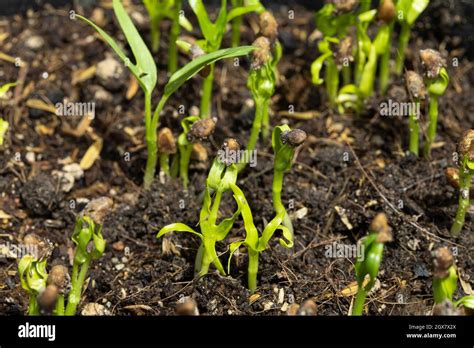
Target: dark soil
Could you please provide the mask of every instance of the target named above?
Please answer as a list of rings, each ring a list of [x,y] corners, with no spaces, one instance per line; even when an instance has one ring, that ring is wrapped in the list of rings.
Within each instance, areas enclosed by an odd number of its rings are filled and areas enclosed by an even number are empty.
[[[97,77],[72,85],[72,73],[102,61],[111,51],[84,23],[68,19],[68,8],[47,8],[37,12],[0,18],[0,32],[10,33],[0,44],[0,51],[28,62],[28,70],[0,59],[0,84],[21,79],[21,84],[13,91],[11,100],[0,105],[0,113],[13,125],[0,156],[0,210],[11,216],[0,221],[0,243],[20,243],[25,234],[34,232],[51,240],[55,246],[52,261],[68,263],[73,246],[70,240],[76,215],[84,207],[84,200],[106,195],[115,201],[115,210],[106,219],[103,232],[108,244],[103,258],[92,264],[88,285],[82,304],[93,302],[105,305],[113,315],[174,315],[177,301],[184,296],[193,296],[202,315],[234,314],[285,315],[285,307],[311,298],[317,303],[319,315],[347,315],[352,298],[343,292],[354,281],[353,258],[328,258],[324,253],[333,242],[352,244],[365,235],[370,222],[377,212],[385,212],[393,229],[394,241],[387,244],[376,288],[368,297],[369,315],[428,315],[433,307],[431,251],[443,245],[457,249],[456,263],[463,283],[474,285],[473,218],[468,214],[463,232],[457,239],[448,234],[457,208],[458,192],[447,184],[443,169],[453,165],[453,156],[460,133],[474,124],[473,71],[463,36],[454,37],[460,21],[439,21],[434,34],[431,14],[454,15],[446,3],[432,2],[429,13],[422,16],[414,29],[406,64],[407,68],[421,68],[415,54],[420,48],[448,47],[448,61],[458,58],[458,66],[448,65],[451,82],[446,95],[441,98],[438,134],[431,159],[415,158],[406,154],[408,133],[407,118],[379,116],[377,107],[385,98],[377,97],[370,101],[364,116],[334,114],[327,109],[324,89],[312,85],[309,67],[317,55],[316,42],[310,40],[314,13],[296,5],[291,7],[296,13],[294,20],[288,20],[288,6],[272,8],[279,22],[284,54],[279,67],[281,81],[272,103],[272,125],[286,123],[307,131],[309,138],[285,180],[283,200],[293,206],[291,213],[307,208],[306,216],[294,218],[295,246],[289,251],[273,241],[270,249],[261,254],[257,295],[252,296],[246,288],[246,253],[242,252],[234,258],[231,277],[222,277],[213,269],[204,279],[194,280],[193,267],[199,240],[187,234],[171,233],[165,241],[156,239],[157,230],[167,224],[180,221],[194,227],[198,221],[201,194],[215,145],[232,136],[245,145],[254,113],[244,109],[244,101],[250,97],[246,84],[249,62],[243,59],[237,68],[230,61],[217,64],[215,84],[214,107],[218,130],[206,146],[210,155],[207,163],[192,162],[189,192],[184,192],[179,181],[160,182],[158,176],[149,192],[140,188],[146,158],[143,117],[143,95],[140,90],[130,101],[126,97],[129,75],[120,88],[110,90],[112,100],[98,103],[92,129],[77,137],[64,130],[64,122],[76,127],[77,120],[68,120],[25,106],[28,99],[91,101],[100,82]],[[271,200],[272,170],[272,150],[269,144],[260,144],[257,168],[247,168],[239,177],[239,185],[246,195],[259,228],[274,215]],[[21,288],[15,258],[0,258],[0,314],[26,314],[27,297]],[[100,157],[68,193],[62,192],[52,170],[61,170],[65,157],[78,164],[93,140],[92,132],[103,139],[104,146]],[[168,102],[160,122],[178,133],[181,116],[177,111],[181,104],[187,110],[199,104],[200,77],[195,77],[183,86]],[[166,83],[166,48],[163,43],[157,58],[161,87]],[[37,34],[45,40],[45,46],[36,52],[25,46],[25,38]],[[124,42],[110,10],[106,10],[106,30]],[[229,194],[222,202],[222,217],[229,216],[236,206]],[[401,78],[392,83],[388,97],[397,97],[405,89]],[[251,43],[255,36],[247,23],[256,17],[248,16],[242,42]],[[245,234],[240,218],[229,237],[233,240]],[[309,111],[315,116],[309,120],[297,120],[298,113]],[[226,243],[217,245],[225,263],[228,256]],[[352,228],[341,219],[335,207],[344,213]],[[35,153],[35,162],[27,162],[27,153]],[[460,285],[455,298],[466,294]],[[133,10],[145,14],[140,5]],[[139,29],[149,37],[146,26]],[[287,114],[291,106],[297,114]],[[128,129],[137,131],[133,138]],[[181,56],[181,65],[188,60]],[[222,47],[230,45],[227,38]]]

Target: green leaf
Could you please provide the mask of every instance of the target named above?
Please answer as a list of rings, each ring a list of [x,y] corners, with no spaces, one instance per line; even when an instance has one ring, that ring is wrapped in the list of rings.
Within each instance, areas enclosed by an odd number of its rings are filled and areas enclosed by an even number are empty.
[[[358,15],[358,18],[359,22],[364,23],[369,23],[373,21],[374,20],[377,13],[377,10],[373,9],[374,10],[367,11],[362,13]]]
[[[218,225],[215,230],[216,240],[219,241],[223,240],[227,235],[232,227],[235,221],[239,215],[241,211],[240,207],[239,206],[233,215],[234,216],[225,219],[221,221]]]
[[[451,266],[448,272],[448,276],[444,278],[439,278],[435,277],[433,280],[433,292],[435,303],[440,303],[447,299],[447,300],[452,301],[453,295],[457,288],[457,281],[458,279],[455,266]]]
[[[16,86],[17,84],[17,82],[10,82],[12,83],[7,83],[0,86],[0,99],[3,99],[10,88]]]
[[[470,309],[474,309],[474,295],[469,295],[471,296],[465,296],[459,300],[455,302],[455,304],[457,307],[461,305],[465,307]]]
[[[207,41],[214,41],[215,37],[216,37],[215,28],[214,24],[210,20],[208,14],[204,5],[203,4],[202,0],[189,0],[189,4],[193,11],[197,17],[203,36],[205,37]]]
[[[407,16],[407,20],[406,20],[409,25],[412,26],[413,24],[419,16],[427,7],[429,3],[429,0],[411,0],[411,5],[408,10]]]
[[[3,145],[4,139],[4,137],[9,127],[9,123],[1,118],[0,119],[0,145]]]
[[[437,96],[443,96],[449,84],[449,76],[445,68],[444,67],[440,69],[440,73],[438,77],[436,79],[432,80],[428,80],[427,85],[427,89],[430,94],[433,94]]]
[[[285,214],[286,212],[283,210],[274,217],[265,227],[262,233],[262,235],[259,239],[257,250],[262,251],[266,249],[269,241],[277,229],[278,229],[282,222]]]
[[[140,80],[148,93],[152,92],[156,84],[157,76],[157,69],[152,55],[129,16],[125,10],[120,0],[113,0],[113,8],[123,32],[131,48],[135,58],[140,78]]]
[[[174,223],[168,225],[164,227],[158,232],[157,237],[158,238],[162,237],[165,234],[171,232],[188,232],[196,235],[200,238],[202,239],[202,235],[191,228],[185,224],[181,223]]]
[[[180,15],[179,18],[179,23],[181,27],[182,27],[189,32],[193,31],[193,27],[191,22],[183,15]]]
[[[255,5],[254,5],[238,7],[233,8],[227,15],[226,19],[227,23],[232,21],[235,18],[251,12],[260,12],[263,6],[261,4],[257,4]]]
[[[216,157],[213,162],[210,169],[206,182],[206,186],[212,190],[217,190],[222,179],[223,174],[226,169],[226,168],[225,164],[221,163]]]
[[[389,50],[389,45],[391,37],[391,34],[390,25],[385,25],[385,24],[380,26],[379,30],[374,40],[373,45],[375,46],[377,54],[382,55],[388,48]]]
[[[313,84],[318,85],[323,84],[324,80],[320,78],[320,74],[323,64],[325,60],[332,56],[332,52],[328,52],[320,56],[311,64],[311,68],[312,82]]]
[[[106,244],[105,240],[103,239],[102,232],[102,226],[99,226],[93,234],[93,237],[94,249],[91,253],[91,256],[95,259],[99,259],[103,254],[105,250]]]
[[[206,66],[222,59],[237,57],[249,54],[254,48],[253,46],[242,46],[238,47],[219,50],[199,57],[193,60],[172,75],[165,87],[164,95],[167,97],[171,96],[182,84],[196,74]]]

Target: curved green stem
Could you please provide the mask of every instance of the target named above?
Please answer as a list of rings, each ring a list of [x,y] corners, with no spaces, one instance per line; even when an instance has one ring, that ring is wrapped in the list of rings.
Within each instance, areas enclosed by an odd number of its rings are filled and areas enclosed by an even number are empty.
[[[450,231],[451,235],[455,236],[459,235],[463,227],[465,220],[465,216],[470,204],[470,191],[471,175],[467,169],[461,166],[459,172],[459,183],[460,187],[459,204],[455,219]]]
[[[342,70],[343,84],[346,85],[347,85],[351,83],[351,67],[348,65],[344,65],[342,66]]]
[[[379,86],[381,95],[385,95],[387,91],[389,83],[390,75],[390,57],[391,45],[394,22],[389,25],[389,39],[388,46],[382,55],[380,59],[379,78]]]
[[[264,99],[263,103],[262,118],[262,138],[265,144],[270,134],[269,109],[269,104],[270,100],[268,99]]]
[[[362,287],[360,287],[353,305],[352,311],[352,315],[355,316],[361,316],[363,312],[364,305],[367,293]]]
[[[409,152],[410,152],[416,156],[418,156],[419,152],[419,114],[416,112],[411,112],[409,116]],[[419,101],[417,100],[415,101],[417,108],[418,111],[419,109]]]
[[[58,297],[58,298],[55,309],[55,315],[58,316],[64,316],[65,307],[64,306],[64,295],[62,294],[61,293]]]
[[[426,138],[424,149],[424,153],[426,157],[429,157],[432,145],[435,139],[436,135],[437,126],[438,112],[438,96],[430,93],[429,96],[429,112],[428,110],[429,117],[429,121]]]
[[[209,65],[210,71],[209,75],[204,79],[203,86],[203,90],[201,99],[200,110],[200,116],[202,119],[211,117],[212,112],[212,95],[214,75],[214,63]]]
[[[401,29],[400,33],[397,53],[396,57],[395,70],[396,75],[400,75],[403,71],[404,66],[405,54],[408,44],[410,36],[410,26],[404,22],[401,25]]]
[[[290,231],[293,236],[293,228],[291,220],[281,199],[281,195],[283,183],[284,173],[283,171],[274,170],[274,175],[272,189],[272,197],[274,209],[277,214],[281,212],[281,211],[285,211],[283,222],[283,225],[287,227]]]
[[[160,36],[161,36],[160,32],[160,28],[161,20],[162,20],[161,16],[153,16],[151,19],[151,37],[152,51],[156,53],[157,52],[158,52],[160,41]]]

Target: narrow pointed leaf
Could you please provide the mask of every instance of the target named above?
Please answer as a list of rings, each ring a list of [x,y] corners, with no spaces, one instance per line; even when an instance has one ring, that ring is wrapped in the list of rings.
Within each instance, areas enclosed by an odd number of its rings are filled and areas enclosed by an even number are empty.
[[[165,234],[171,232],[188,232],[196,235],[200,238],[202,239],[202,235],[183,223],[174,223],[168,225],[164,227],[158,232],[157,237],[158,238],[162,237]]]

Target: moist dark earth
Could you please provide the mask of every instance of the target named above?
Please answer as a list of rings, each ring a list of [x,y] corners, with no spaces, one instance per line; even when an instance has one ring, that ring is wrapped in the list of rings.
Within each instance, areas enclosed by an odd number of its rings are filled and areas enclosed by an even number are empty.
[[[53,241],[55,248],[49,264],[69,262],[73,246],[70,239],[76,216],[84,206],[86,200],[106,195],[114,200],[116,209],[106,218],[103,233],[108,245],[104,256],[92,264],[80,310],[88,303],[100,303],[111,315],[175,315],[177,302],[184,296],[194,297],[201,315],[286,315],[290,304],[312,299],[317,305],[317,315],[347,315],[353,297],[348,288],[354,284],[353,258],[327,257],[327,248],[334,243],[351,245],[367,234],[371,219],[379,212],[386,212],[395,238],[387,245],[375,289],[367,296],[368,315],[429,315],[433,306],[432,287],[432,251],[441,246],[453,248],[461,281],[454,298],[465,296],[474,282],[474,254],[472,210],[459,237],[451,237],[448,232],[457,208],[458,192],[448,184],[443,171],[448,166],[454,166],[453,154],[462,131],[474,125],[472,50],[467,14],[450,2],[433,1],[414,27],[406,60],[406,69],[422,70],[416,54],[420,48],[437,48],[448,58],[449,88],[440,101],[440,114],[436,141],[430,160],[407,155],[408,128],[406,117],[380,117],[379,104],[388,98],[406,100],[403,78],[393,80],[387,97],[377,96],[368,101],[363,116],[341,115],[328,109],[324,88],[311,85],[310,64],[318,55],[314,36],[314,11],[299,5],[268,5],[278,19],[284,54],[279,66],[280,82],[271,104],[271,125],[287,123],[308,133],[309,139],[300,150],[292,170],[285,177],[283,200],[290,207],[295,231],[295,244],[292,250],[283,249],[274,238],[269,249],[261,254],[257,292],[252,296],[246,288],[246,249],[233,258],[230,277],[220,276],[214,269],[202,279],[194,279],[193,265],[199,241],[189,234],[171,233],[163,240],[155,238],[157,231],[166,224],[179,222],[198,227],[200,200],[209,166],[218,146],[227,137],[234,137],[245,145],[251,126],[254,110],[245,106],[251,96],[246,87],[249,59],[241,59],[238,68],[230,61],[217,63],[214,91],[214,114],[218,119],[217,130],[211,140],[203,143],[208,151],[208,161],[191,161],[189,191],[184,191],[179,180],[160,181],[158,176],[149,192],[140,189],[146,158],[144,140],[143,95],[140,90],[130,99],[126,98],[130,82],[129,72],[117,83],[106,84],[93,75],[83,81],[72,83],[73,75],[104,60],[112,52],[85,23],[69,19],[70,8],[51,8],[0,18],[0,30],[9,36],[0,41],[0,52],[27,62],[28,68],[17,67],[14,63],[0,60],[0,82],[20,81],[8,100],[0,104],[1,115],[12,125],[0,154],[0,210],[9,216],[0,220],[0,243],[20,243],[25,234],[34,232]],[[270,144],[259,142],[258,165],[239,174],[238,184],[246,195],[259,229],[274,216],[271,199],[273,153]],[[93,101],[98,91],[107,96],[97,101],[95,118],[84,133],[73,135],[71,131],[80,122],[26,106],[28,99]],[[20,284],[15,258],[0,258],[0,315],[23,315],[27,312],[28,299]],[[185,84],[169,101],[160,119],[161,125],[171,127],[176,135],[181,131],[179,120],[194,106],[198,106],[202,79],[197,75]],[[78,163],[98,136],[104,141],[101,155],[68,192],[63,192],[53,171],[60,171],[66,163]],[[164,22],[161,46],[157,56],[160,88],[166,83],[167,29],[170,23]],[[149,38],[148,22],[143,7],[137,4],[131,10],[142,34]],[[103,9],[105,30],[125,42],[110,9]],[[252,27],[258,18],[249,14],[244,20],[242,43],[250,44],[256,37]],[[236,206],[229,193],[222,201],[220,218],[231,215]],[[227,240],[234,241],[246,234],[239,218]],[[45,41],[40,49],[29,48],[26,39],[37,35]],[[225,264],[228,256],[228,245],[222,242],[217,248]],[[194,15],[188,9],[187,14],[194,24],[193,35],[200,36]],[[76,8],[76,12],[91,16],[93,8]],[[231,39],[227,35],[222,47],[229,47]],[[288,10],[294,10],[295,19],[289,19]],[[178,112],[180,104],[187,110],[184,115]],[[189,60],[181,54],[180,66]]]

